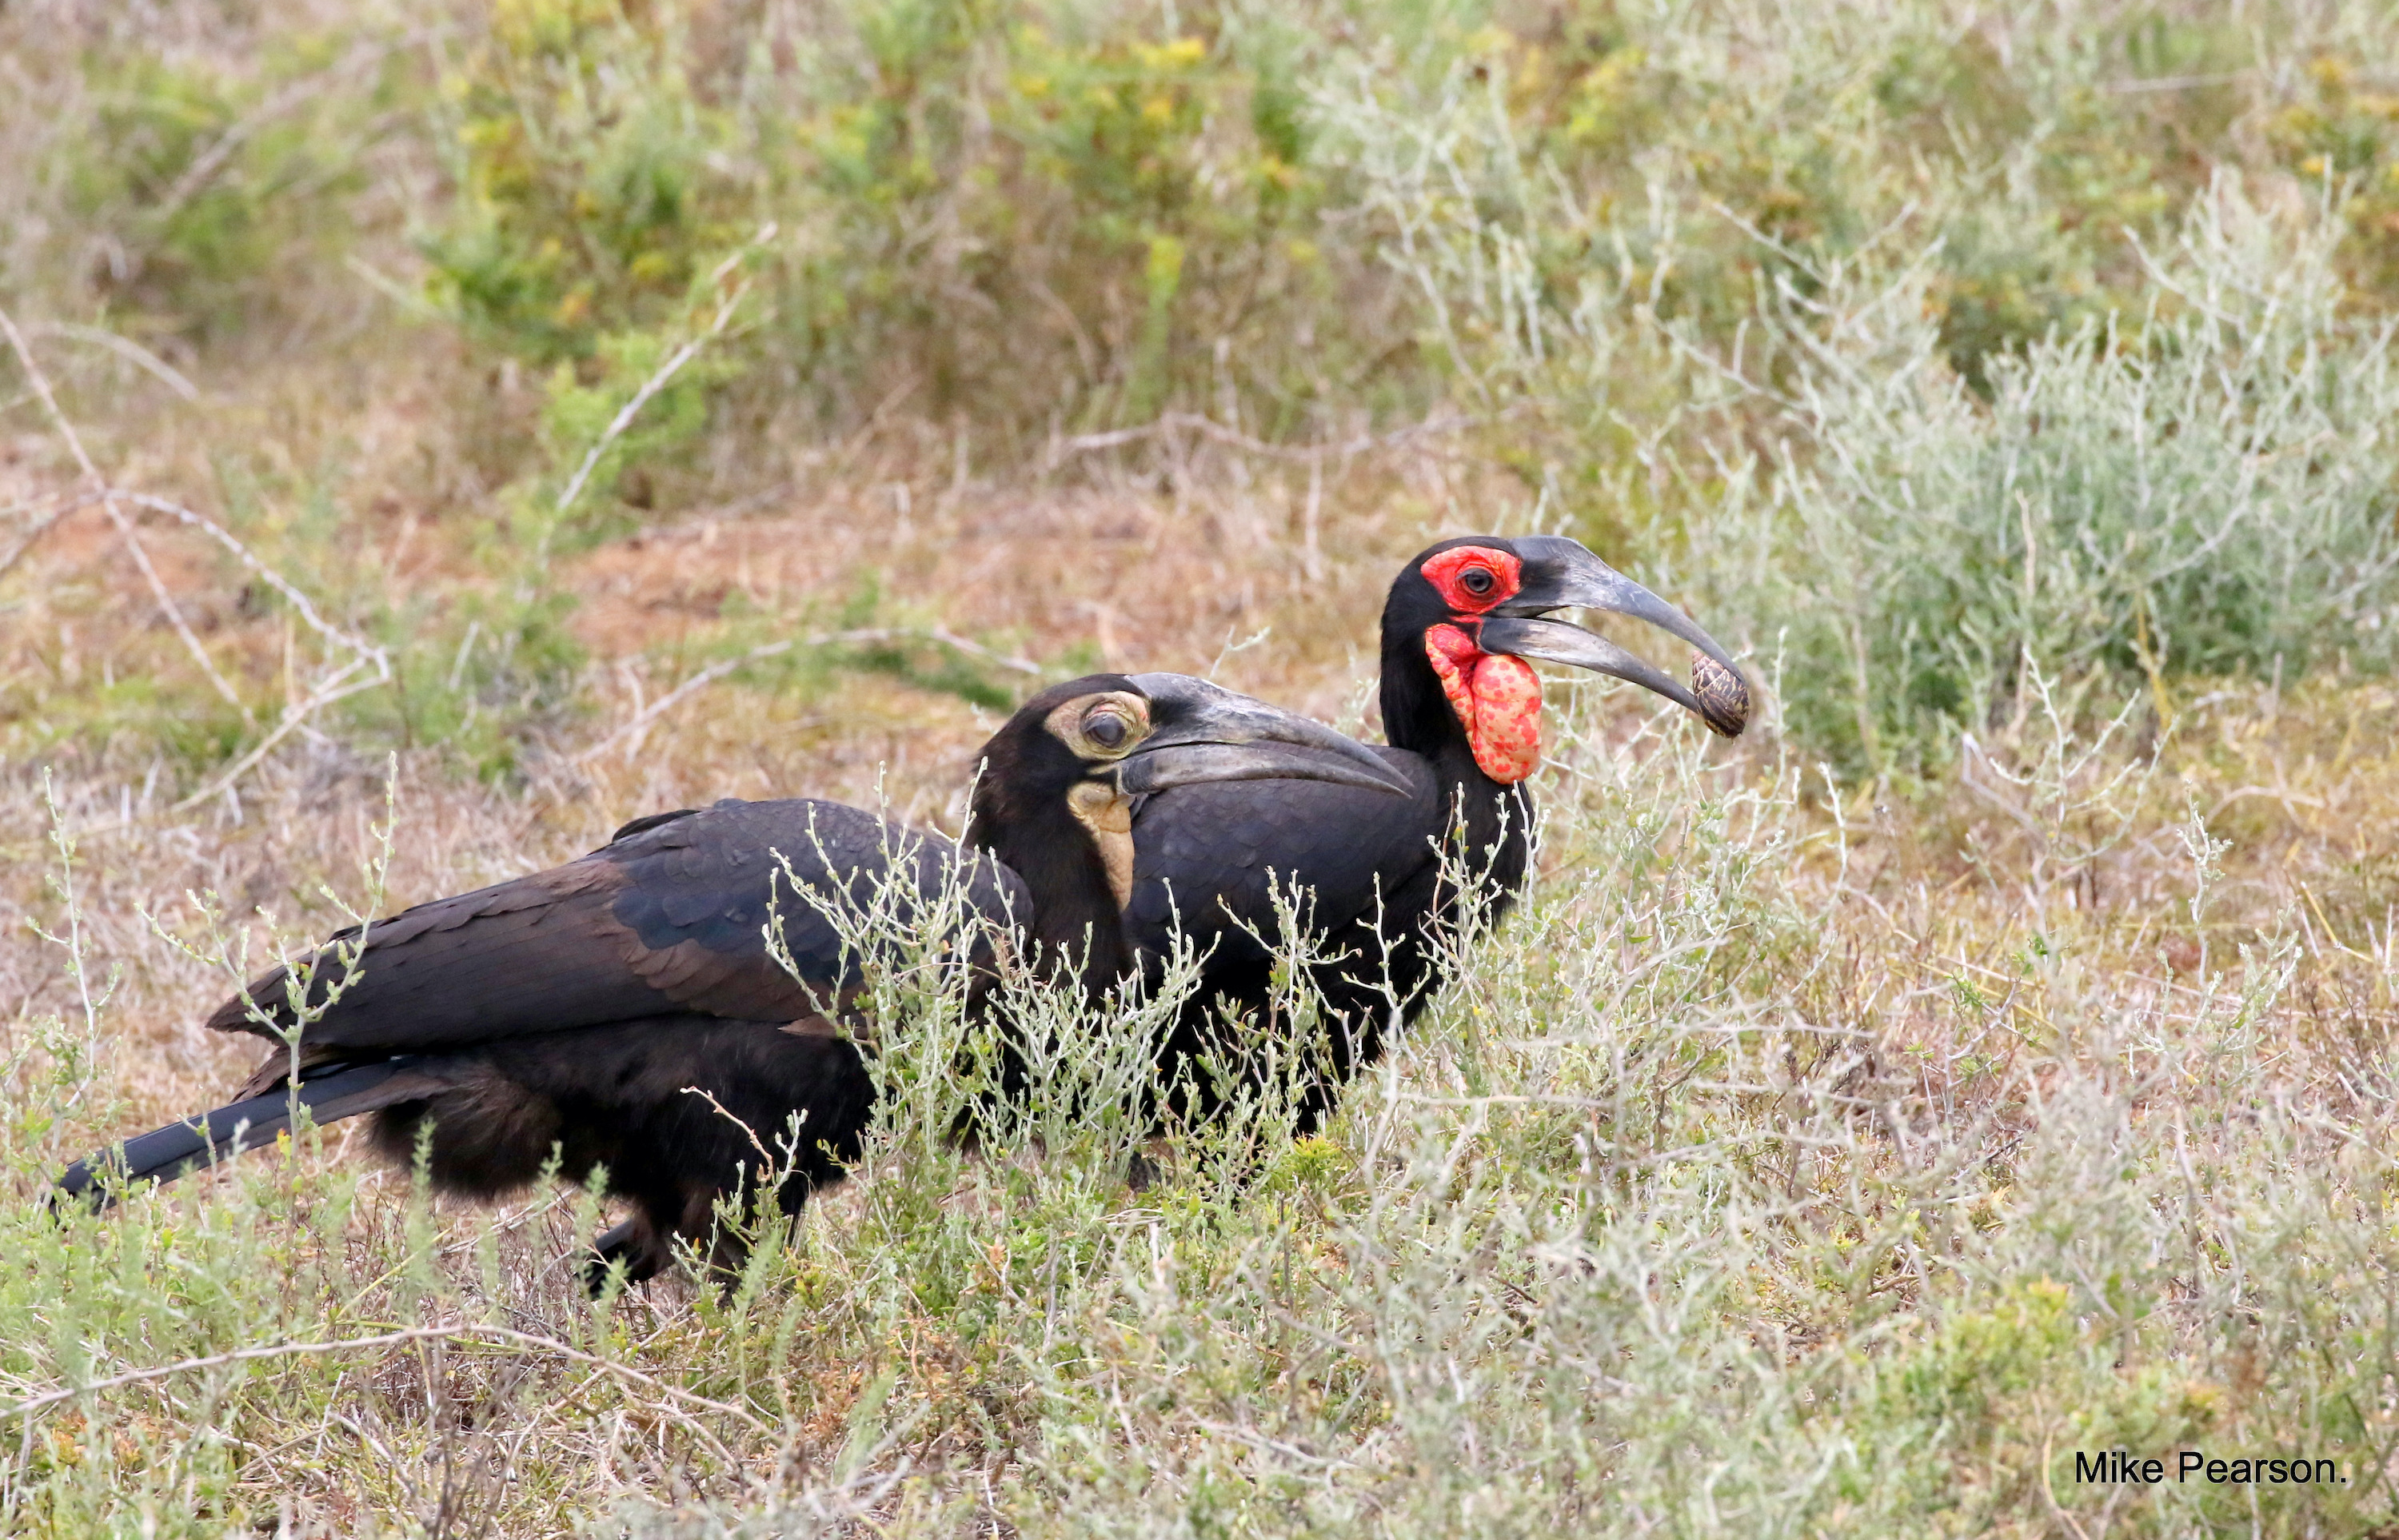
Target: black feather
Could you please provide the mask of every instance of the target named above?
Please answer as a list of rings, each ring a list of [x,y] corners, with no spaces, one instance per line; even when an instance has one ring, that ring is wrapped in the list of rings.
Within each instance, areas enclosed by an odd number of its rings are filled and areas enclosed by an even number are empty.
[[[1104,865],[1065,800],[1090,768],[1043,728],[1049,712],[1078,695],[1132,688],[1113,674],[1057,685],[1023,708],[989,744],[973,848],[837,804],[806,800],[722,803],[630,821],[602,849],[564,866],[414,907],[339,937],[302,966],[311,1011],[296,1067],[280,1039],[292,1024],[293,969],[274,969],[215,1011],[209,1025],[264,1038],[273,1047],[237,1101],[75,1165],[60,1181],[60,1199],[102,1206],[127,1184],[164,1181],[275,1139],[291,1127],[295,1101],[321,1123],[373,1112],[374,1147],[402,1163],[423,1149],[437,1188],[488,1196],[528,1182],[552,1165],[577,1181],[600,1171],[635,1210],[603,1249],[641,1278],[668,1264],[675,1242],[706,1243],[721,1199],[775,1203],[789,1213],[853,1159],[872,1108],[872,1077],[840,1021],[861,972],[826,908],[887,902],[903,923],[953,889],[983,927],[1026,926],[1039,957],[1064,959],[1054,939],[1098,929],[1089,980],[1113,981],[1128,958]],[[765,1147],[782,1177],[764,1193]],[[712,1260],[728,1263],[730,1243],[719,1236]],[[779,930],[789,968],[768,943]]]
[[[60,1194],[101,1209],[115,1204],[119,1192],[133,1186],[171,1181],[247,1150],[274,1142],[292,1127],[294,1100],[320,1125],[377,1109],[431,1089],[436,1082],[417,1060],[395,1057],[376,1063],[334,1068],[312,1075],[293,1092],[287,1088],[248,1098],[194,1118],[171,1124],[70,1166],[56,1183]]]
[[[1328,1055],[1298,1108],[1303,1130],[1321,1122],[1343,1082],[1379,1053],[1391,1020],[1412,1021],[1441,984],[1442,936],[1470,898],[1497,915],[1513,904],[1529,859],[1534,807],[1525,788],[1497,782],[1484,774],[1425,653],[1424,633],[1450,614],[1419,569],[1424,559],[1465,541],[1446,541],[1418,555],[1395,579],[1383,611],[1380,706],[1389,747],[1376,750],[1417,789],[1408,801],[1319,781],[1255,781],[1177,787],[1148,798],[1134,817],[1134,888],[1125,916],[1125,935],[1152,980],[1160,978],[1177,929],[1203,954],[1200,987],[1161,1050],[1162,1074],[1185,1086],[1183,1113],[1208,1116],[1217,1100],[1191,1085],[1189,1064],[1203,1050],[1231,1057],[1238,1067],[1283,1025],[1273,1019],[1273,947],[1280,941],[1276,893],[1305,895],[1302,923],[1313,946],[1332,957],[1310,977],[1329,1010]],[[1471,895],[1440,882],[1445,855],[1473,876]],[[1254,1026],[1229,1040],[1220,1025],[1228,1014]]]

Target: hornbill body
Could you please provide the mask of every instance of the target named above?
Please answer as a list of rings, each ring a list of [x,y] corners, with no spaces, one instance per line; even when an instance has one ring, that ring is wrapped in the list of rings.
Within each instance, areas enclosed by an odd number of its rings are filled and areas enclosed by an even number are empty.
[[[1303,1129],[1321,1119],[1339,1083],[1379,1052],[1387,1029],[1414,1020],[1441,983],[1442,935],[1470,900],[1503,914],[1524,884],[1536,816],[1525,780],[1540,763],[1540,684],[1525,658],[1568,663],[1636,682],[1693,711],[1719,735],[1737,736],[1748,718],[1747,690],[1727,653],[1695,623],[1564,536],[1444,540],[1410,561],[1392,585],[1381,619],[1380,709],[1389,746],[1376,750],[1412,788],[1405,802],[1325,783],[1189,786],[1137,800],[1133,826],[1138,855],[1124,930],[1155,979],[1178,937],[1202,957],[1200,983],[1165,1047],[1167,1077],[1200,1112],[1212,1099],[1184,1067],[1200,1051],[1254,1067],[1243,1031],[1271,1030],[1279,892],[1323,957],[1311,979],[1330,1012],[1329,1061],[1307,1088],[1299,1110]],[[1696,646],[1691,689],[1580,627],[1541,618],[1563,608],[1607,609],[1661,626]]]
[[[1133,862],[1130,799],[1185,785],[1271,776],[1339,779],[1395,803],[1396,780],[1370,753],[1331,730],[1192,678],[1159,674],[1091,676],[1049,688],[1019,710],[984,748],[966,844],[828,801],[733,802],[634,820],[600,850],[566,865],[415,908],[331,939],[314,957],[305,996],[319,1013],[299,1034],[297,1084],[285,1034],[294,1019],[289,970],[271,971],[214,1012],[210,1027],[262,1036],[276,1046],[230,1106],[144,1135],[69,1169],[60,1188],[99,1204],[122,1183],[166,1180],[278,1137],[303,1105],[319,1124],[373,1112],[374,1147],[404,1163],[421,1147],[437,1189],[486,1197],[532,1182],[551,1161],[572,1181],[604,1168],[610,1192],[631,1201],[632,1217],[602,1238],[598,1265],[622,1258],[636,1281],[670,1263],[674,1239],[702,1243],[723,1196],[756,1192],[768,1144],[799,1128],[776,1201],[789,1214],[855,1156],[873,1107],[872,1079],[843,1018],[861,982],[859,962],[820,904],[916,912],[950,893],[978,920],[977,971],[987,986],[993,935],[1014,933],[1037,968],[1099,992],[1132,967],[1119,915]],[[768,939],[770,908],[791,966],[774,957]],[[729,1265],[739,1249],[720,1236],[712,1260]]]

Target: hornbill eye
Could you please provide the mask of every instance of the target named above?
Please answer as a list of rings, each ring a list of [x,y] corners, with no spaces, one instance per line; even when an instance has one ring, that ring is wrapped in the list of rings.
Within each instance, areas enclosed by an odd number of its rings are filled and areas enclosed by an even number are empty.
[[[1496,578],[1490,571],[1482,567],[1469,567],[1462,572],[1459,578],[1460,585],[1469,592],[1478,597],[1489,594],[1496,586]]]
[[[1094,711],[1085,719],[1084,731],[1091,741],[1102,749],[1113,750],[1125,746],[1131,735],[1130,725],[1119,711],[1105,708]]]

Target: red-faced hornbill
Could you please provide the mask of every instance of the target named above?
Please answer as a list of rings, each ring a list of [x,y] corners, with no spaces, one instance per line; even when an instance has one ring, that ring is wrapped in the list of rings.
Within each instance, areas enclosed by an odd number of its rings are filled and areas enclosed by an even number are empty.
[[[309,988],[323,1013],[301,1033],[297,1092],[291,1085],[289,972],[271,971],[217,1010],[207,1024],[278,1045],[230,1105],[140,1137],[69,1169],[60,1187],[98,1205],[130,1182],[167,1180],[275,1138],[290,1127],[295,1100],[320,1124],[373,1112],[373,1143],[387,1159],[411,1161],[422,1137],[436,1188],[485,1197],[531,1182],[552,1158],[571,1181],[600,1169],[633,1216],[602,1238],[593,1283],[620,1257],[636,1281],[667,1265],[675,1237],[698,1245],[710,1234],[719,1198],[757,1186],[764,1159],[752,1137],[774,1141],[799,1117],[799,1142],[776,1198],[788,1214],[854,1156],[872,1109],[872,1080],[840,1016],[858,983],[858,962],[822,911],[793,894],[782,863],[825,904],[923,903],[955,891],[992,926],[1012,926],[1039,966],[1104,991],[1133,968],[1120,917],[1132,866],[1130,799],[1193,785],[1276,777],[1342,785],[1396,805],[1403,790],[1373,754],[1333,730],[1184,675],[1094,675],[1046,689],[1010,718],[984,749],[966,845],[823,801],[725,802],[630,822],[603,848],[567,865],[410,909],[369,926],[347,987],[325,999],[345,970],[326,943]],[[771,904],[793,967],[779,966],[766,940]],[[720,1237],[714,1260],[728,1264],[739,1250]]]
[[[1331,1017],[1331,1059],[1300,1106],[1302,1128],[1315,1125],[1339,1082],[1378,1052],[1387,1029],[1414,1019],[1441,982],[1438,935],[1471,895],[1442,881],[1444,855],[1472,887],[1471,898],[1503,912],[1524,882],[1535,811],[1525,782],[1541,762],[1541,689],[1527,658],[1568,664],[1635,682],[1691,710],[1721,736],[1739,735],[1748,718],[1747,690],[1728,655],[1700,626],[1569,538],[1475,536],[1441,542],[1410,561],[1391,587],[1382,616],[1380,707],[1389,747],[1376,750],[1413,788],[1408,802],[1331,784],[1187,786],[1137,800],[1133,821],[1136,858],[1126,931],[1156,979],[1178,931],[1203,957],[1201,980],[1164,1052],[1170,1079],[1182,1079],[1186,1112],[1202,1110],[1213,1099],[1188,1066],[1203,1047],[1238,1067],[1252,1060],[1242,1032],[1270,1031],[1277,889],[1297,901],[1306,928],[1330,961],[1313,973]],[[1659,626],[1694,644],[1694,691],[1601,637],[1545,615],[1569,607],[1615,612]]]

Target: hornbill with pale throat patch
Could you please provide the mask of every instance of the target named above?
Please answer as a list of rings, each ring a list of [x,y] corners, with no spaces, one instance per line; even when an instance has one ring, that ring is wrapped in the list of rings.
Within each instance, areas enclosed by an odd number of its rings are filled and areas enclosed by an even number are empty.
[[[1033,963],[1052,978],[1104,993],[1134,968],[1120,919],[1135,860],[1129,802],[1174,788],[1274,777],[1340,785],[1398,805],[1405,788],[1372,753],[1331,729],[1185,675],[1094,675],[1045,689],[985,745],[965,845],[822,800],[721,803],[629,822],[603,848],[564,866],[410,909],[368,927],[346,988],[333,938],[317,954],[307,997],[322,1010],[300,1033],[297,1079],[282,1039],[293,1019],[286,968],[267,973],[217,1010],[207,1024],[278,1044],[230,1105],[133,1139],[67,1170],[61,1192],[102,1208],[125,1185],[170,1179],[278,1137],[304,1105],[319,1125],[373,1112],[373,1145],[405,1164],[422,1141],[437,1189],[486,1197],[532,1182],[555,1155],[561,1175],[581,1181],[599,1167],[633,1215],[602,1237],[589,1277],[596,1289],[617,1259],[638,1281],[669,1264],[675,1238],[702,1245],[723,1196],[757,1193],[766,1160],[752,1139],[777,1140],[798,1117],[800,1144],[774,1197],[788,1214],[854,1157],[873,1107],[872,1080],[841,1015],[861,980],[836,925],[789,887],[795,879],[825,904],[926,906],[953,892],[991,926],[1015,926]],[[780,966],[766,939],[771,904],[793,967]],[[739,1243],[720,1235],[711,1259],[721,1269],[739,1261]],[[987,947],[969,1009],[989,1008]]]
[[[1568,664],[1634,682],[1687,708],[1720,736],[1738,736],[1749,717],[1748,691],[1728,653],[1693,621],[1568,537],[1484,537],[1444,540],[1410,561],[1391,586],[1381,621],[1380,709],[1389,747],[1375,751],[1413,788],[1407,802],[1330,784],[1187,786],[1136,800],[1133,823],[1137,857],[1125,931],[1157,978],[1179,933],[1203,957],[1200,983],[1165,1047],[1166,1079],[1206,1108],[1199,1079],[1184,1074],[1191,1055],[1209,1048],[1236,1065],[1254,1060],[1228,1020],[1271,1032],[1278,889],[1296,901],[1308,937],[1332,959],[1312,971],[1331,1015],[1330,1063],[1305,1093],[1301,1127],[1312,1128],[1331,1103],[1335,1087],[1378,1053],[1386,1029],[1413,1020],[1442,982],[1439,936],[1470,899],[1504,912],[1524,883],[1535,813],[1525,782],[1541,760],[1541,685],[1527,658]],[[1662,628],[1697,647],[1690,688],[1590,630],[1547,617],[1565,608],[1613,611]],[[1443,882],[1443,857],[1473,891]]]

